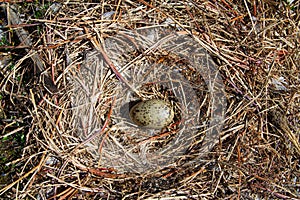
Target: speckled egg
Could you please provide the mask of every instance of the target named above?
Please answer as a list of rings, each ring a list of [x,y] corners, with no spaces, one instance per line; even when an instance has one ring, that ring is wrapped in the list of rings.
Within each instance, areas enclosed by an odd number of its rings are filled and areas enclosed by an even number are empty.
[[[139,126],[145,128],[160,129],[165,127],[171,123],[174,117],[174,112],[172,106],[167,102],[163,100],[157,99],[151,99],[153,100],[148,100],[140,102],[133,106],[130,110],[130,117],[133,122]]]

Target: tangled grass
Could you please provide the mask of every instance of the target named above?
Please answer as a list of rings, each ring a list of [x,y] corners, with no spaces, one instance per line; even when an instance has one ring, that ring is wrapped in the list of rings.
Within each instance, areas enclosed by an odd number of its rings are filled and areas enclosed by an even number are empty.
[[[290,3],[283,1],[167,1],[126,1],[87,2],[80,3],[75,1],[53,3],[49,2],[21,3],[13,2],[1,4],[5,18],[2,18],[5,41],[1,47],[1,89],[0,115],[1,119],[1,160],[3,175],[1,182],[0,196],[4,199],[152,199],[276,199],[300,199],[300,193],[300,141],[300,94],[299,57],[300,27],[299,2]],[[122,81],[126,84],[126,79],[110,66],[99,73],[96,80],[89,78],[86,60],[88,53],[98,50],[104,55],[108,53],[103,46],[105,39],[125,30],[143,29],[163,25],[189,34],[209,53],[217,66],[225,86],[227,104],[223,130],[213,148],[197,162],[187,163],[188,158],[183,159],[168,167],[145,173],[121,172],[110,166],[104,166],[99,163],[99,144],[90,143],[108,137],[108,133],[124,135],[124,130],[115,128],[116,120],[113,113],[118,101],[113,98]],[[160,96],[165,97],[163,93],[151,88],[145,90],[143,94]],[[20,156],[6,153],[13,148],[22,149]],[[203,137],[199,135],[195,146],[201,146]],[[190,69],[186,71],[186,77],[192,78],[193,74]],[[130,58],[138,56],[144,52],[135,52]],[[78,109],[81,105],[86,105],[86,110]],[[151,57],[156,62],[160,62],[160,58]],[[122,145],[128,144],[128,136]],[[78,118],[79,115],[92,117],[84,118]],[[137,63],[146,61],[139,58]],[[168,137],[162,137],[161,140],[168,140]],[[74,87],[77,84],[86,87]],[[83,98],[88,93],[93,95]],[[201,80],[195,83],[201,85]]]

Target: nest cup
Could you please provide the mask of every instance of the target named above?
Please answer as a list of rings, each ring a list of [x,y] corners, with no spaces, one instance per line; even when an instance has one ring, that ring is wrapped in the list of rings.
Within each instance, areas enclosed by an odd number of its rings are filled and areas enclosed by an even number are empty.
[[[111,167],[121,172],[127,172],[142,173],[159,169],[172,165],[188,156],[194,163],[204,153],[208,152],[213,145],[217,142],[222,123],[226,101],[223,92],[223,85],[212,60],[205,50],[195,43],[193,39],[185,34],[179,34],[168,29],[160,28],[151,28],[132,31],[123,31],[106,39],[104,47],[105,55],[98,51],[87,52],[85,62],[78,75],[73,78],[74,84],[73,111],[76,117],[72,124],[76,129],[79,137],[84,143],[87,149],[93,156],[100,166]],[[175,112],[175,117],[171,124],[167,127],[159,130],[142,128],[133,124],[129,117],[130,103],[150,99],[160,99],[170,102]],[[116,76],[111,70],[112,66],[116,68],[121,77]]]

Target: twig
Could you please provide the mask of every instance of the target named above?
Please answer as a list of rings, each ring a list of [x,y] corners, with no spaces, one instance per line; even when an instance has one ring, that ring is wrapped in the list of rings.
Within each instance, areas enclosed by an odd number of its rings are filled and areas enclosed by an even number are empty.
[[[32,47],[33,43],[31,38],[27,31],[20,26],[15,30],[15,31],[22,45],[25,46]],[[37,67],[37,72],[39,73],[46,71],[45,63],[44,62],[40,56],[39,56],[37,51],[32,48],[31,50],[25,49],[28,53],[32,54],[31,58],[36,65]],[[16,12],[17,8],[13,5],[11,5],[7,7],[9,15],[8,16],[9,22],[14,26],[18,25],[22,25],[22,23]],[[45,85],[44,83],[45,88],[49,90],[50,92],[54,93],[58,92],[58,90],[56,86],[52,81],[48,74],[44,73],[43,73],[44,81]]]

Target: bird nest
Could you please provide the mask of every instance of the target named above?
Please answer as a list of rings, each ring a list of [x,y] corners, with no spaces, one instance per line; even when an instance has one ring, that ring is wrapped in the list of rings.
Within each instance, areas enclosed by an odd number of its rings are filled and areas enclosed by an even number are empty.
[[[275,1],[167,1],[133,1],[125,0],[96,3],[90,1],[79,3],[74,1],[47,3],[42,2],[1,4],[9,22],[4,26],[4,34],[12,42],[1,47],[10,51],[6,53],[14,58],[0,70],[0,114],[2,131],[0,149],[15,149],[15,141],[7,140],[20,134],[23,141],[20,156],[1,165],[2,175],[9,178],[1,182],[0,196],[5,195],[6,199],[73,199],[177,199],[204,199],[299,198],[299,157],[300,153],[299,134],[300,84],[299,79],[299,2]],[[170,104],[174,112],[174,117],[169,125],[160,129],[144,128],[136,125],[128,115],[134,103],[146,101],[151,99],[159,99]]]
[[[98,46],[98,50],[87,52],[83,64],[72,77],[74,84],[72,103],[74,107],[71,114],[75,116],[72,123],[77,132],[78,136],[83,142],[100,166],[113,168],[119,172],[129,172],[138,173],[161,169],[167,166],[176,166],[176,160],[186,160],[187,154],[190,160],[199,158],[200,154],[208,153],[211,147],[218,142],[218,138],[222,124],[226,102],[222,82],[214,63],[207,53],[192,37],[163,28],[144,29],[133,31],[121,31],[116,35],[106,38],[103,43],[103,47]],[[133,124],[129,117],[130,103],[149,99],[163,99],[170,102],[175,112],[175,117],[172,124],[160,130],[142,128]]]

